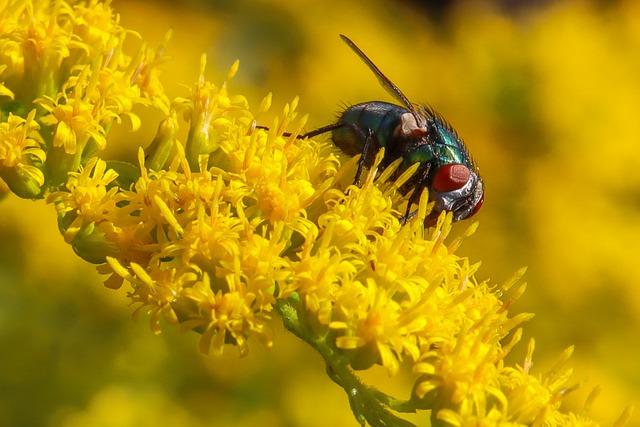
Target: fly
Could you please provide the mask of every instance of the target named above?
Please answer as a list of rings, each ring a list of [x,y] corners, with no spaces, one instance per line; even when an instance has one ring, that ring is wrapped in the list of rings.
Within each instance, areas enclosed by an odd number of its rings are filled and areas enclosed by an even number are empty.
[[[403,159],[397,173],[401,173],[415,163],[419,163],[417,171],[401,190],[404,194],[413,189],[402,222],[404,223],[414,215],[410,208],[418,202],[422,189],[428,188],[430,200],[436,204],[426,220],[427,225],[432,225],[443,210],[452,212],[454,221],[462,220],[473,216],[482,206],[484,199],[484,186],[478,170],[464,143],[455,130],[432,108],[411,103],[399,88],[388,78],[379,69],[354,42],[344,35],[339,36],[353,50],[375,75],[382,86],[400,105],[379,101],[372,101],[356,104],[345,109],[336,122],[308,132],[297,137],[302,139],[316,136],[331,131],[333,142],[347,155],[361,155],[353,182],[358,186],[364,169],[371,166],[376,153],[384,146],[385,152],[381,165],[383,169],[397,159]]]

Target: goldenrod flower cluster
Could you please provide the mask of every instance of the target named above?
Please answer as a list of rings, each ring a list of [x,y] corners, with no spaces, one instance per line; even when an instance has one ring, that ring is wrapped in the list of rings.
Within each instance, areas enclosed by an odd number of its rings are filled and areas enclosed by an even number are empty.
[[[126,282],[134,305],[151,315],[152,329],[160,331],[160,318],[200,333],[200,350],[219,354],[229,345],[246,352],[251,338],[272,346],[271,319],[278,315],[289,330],[315,348],[325,360],[330,377],[347,391],[356,420],[376,426],[409,425],[397,413],[431,410],[431,424],[457,426],[598,425],[584,413],[563,412],[562,397],[573,388],[566,362],[572,350],[567,350],[554,368],[544,373],[532,372],[533,340],[523,363],[512,366],[504,360],[523,335],[520,325],[532,315],[509,313],[509,307],[526,288],[519,280],[524,270],[500,287],[475,279],[479,265],[456,253],[463,238],[475,232],[475,223],[459,238],[450,237],[452,215],[441,215],[435,228],[424,229],[424,219],[430,209],[426,192],[422,195],[416,217],[403,227],[399,220],[407,200],[397,189],[412,176],[414,167],[395,177],[399,161],[382,170],[379,155],[361,187],[349,185],[357,159],[344,160],[330,142],[296,138],[307,121],[296,112],[297,100],[289,103],[267,131],[255,127],[272,105],[269,94],[254,114],[243,96],[229,94],[228,82],[239,69],[236,61],[223,84],[216,86],[204,78],[205,58],[200,76],[188,95],[171,100],[164,94],[158,75],[164,47],[154,50],[139,41],[137,51],[129,52],[126,41],[140,36],[122,27],[108,2],[20,1],[0,1],[0,66],[1,74],[0,175],[14,194],[24,198],[44,198],[56,208],[62,235],[80,257],[97,265],[107,287],[118,288]],[[127,118],[135,131],[142,124],[135,107],[155,109],[164,115],[153,142],[139,149],[137,164],[101,158],[113,124]],[[401,401],[360,382],[354,372],[378,364],[394,376],[403,365],[414,371],[414,386]]]

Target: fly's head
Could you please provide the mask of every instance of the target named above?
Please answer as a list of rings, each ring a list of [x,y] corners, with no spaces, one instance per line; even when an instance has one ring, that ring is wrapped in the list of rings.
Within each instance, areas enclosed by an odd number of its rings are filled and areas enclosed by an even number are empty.
[[[484,187],[483,182],[476,170],[473,170],[463,164],[446,164],[437,169],[434,173],[430,188],[430,199],[436,203],[428,219],[431,223],[436,220],[441,211],[448,211],[453,212],[453,220],[457,221],[469,218],[478,212],[482,205],[484,200]]]

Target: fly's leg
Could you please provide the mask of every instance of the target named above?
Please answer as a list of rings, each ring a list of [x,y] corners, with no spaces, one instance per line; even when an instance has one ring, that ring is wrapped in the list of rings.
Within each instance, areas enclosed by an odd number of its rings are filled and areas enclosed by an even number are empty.
[[[418,203],[420,197],[423,189],[426,185],[429,177],[429,173],[431,168],[431,164],[427,163],[424,167],[422,171],[421,175],[414,188],[413,192],[410,197],[407,206],[404,216],[401,219],[401,224],[404,225],[408,222],[408,220],[414,217],[417,212],[410,212],[412,205]]]
[[[372,129],[367,129],[366,136],[364,131],[356,125],[352,124],[351,127],[364,141],[363,149],[358,164],[353,184],[359,187],[361,183],[360,180],[365,164],[369,159],[372,154],[371,151],[374,145],[374,135]]]
[[[372,154],[371,151],[374,147],[374,134],[371,129],[367,129],[366,132],[355,124],[348,124],[339,122],[337,123],[331,124],[312,130],[301,135],[296,136],[297,139],[303,139],[313,137],[346,126],[350,127],[359,138],[364,141],[363,148],[354,180],[354,185],[360,186],[360,180],[365,164],[369,161]],[[256,125],[255,129],[270,130],[267,126]],[[283,132],[282,135],[286,137],[292,136],[290,132]]]
[[[344,126],[346,124],[342,123],[338,122],[338,123],[331,124],[315,129],[304,134],[298,137],[300,139],[310,138],[327,132],[332,131],[339,128]]]
[[[310,138],[324,133],[329,132],[344,126],[344,124],[340,122],[328,125],[312,130],[301,135],[297,135],[295,139],[301,139]],[[266,126],[256,125],[255,128],[265,130],[269,132],[270,128]],[[291,137],[291,132],[283,132],[281,136],[287,137]]]

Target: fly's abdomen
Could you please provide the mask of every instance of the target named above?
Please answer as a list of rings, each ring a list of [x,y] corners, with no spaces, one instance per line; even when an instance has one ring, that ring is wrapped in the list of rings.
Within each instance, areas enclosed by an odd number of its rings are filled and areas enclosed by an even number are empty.
[[[332,137],[335,144],[345,153],[352,156],[362,153],[366,136],[371,132],[377,149],[384,147],[391,148],[394,132],[400,121],[402,114],[408,112],[405,108],[385,102],[373,101],[352,106],[345,110],[340,117],[338,122],[344,125],[333,130]]]

